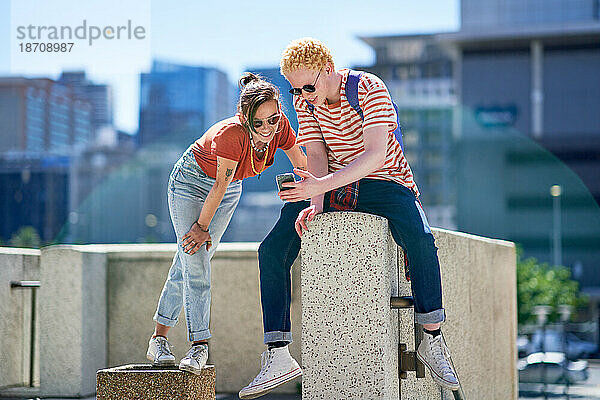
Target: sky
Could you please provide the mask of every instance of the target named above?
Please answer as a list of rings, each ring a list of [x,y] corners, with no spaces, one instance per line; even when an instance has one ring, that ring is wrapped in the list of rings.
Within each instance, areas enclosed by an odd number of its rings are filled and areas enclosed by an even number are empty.
[[[241,73],[251,67],[277,67],[282,51],[291,40],[306,36],[318,38],[331,49],[337,66],[367,65],[374,62],[374,51],[357,37],[364,36],[443,32],[459,30],[459,0],[370,0],[366,2],[349,0],[307,1],[286,2],[271,0],[249,2],[234,0],[227,1],[181,0],[170,3],[156,0],[0,0],[0,76],[17,76],[58,78],[62,70],[85,70],[91,80],[113,86],[116,127],[130,133],[136,133],[139,113],[139,73],[148,72],[153,58],[189,65],[211,66],[224,70],[233,84]],[[18,26],[70,26],[73,30],[85,22],[87,28],[94,26],[100,28],[131,25],[144,30],[143,39],[96,40],[89,46],[89,39],[76,41],[71,53],[29,53],[20,51],[20,44],[36,40],[18,38]]]

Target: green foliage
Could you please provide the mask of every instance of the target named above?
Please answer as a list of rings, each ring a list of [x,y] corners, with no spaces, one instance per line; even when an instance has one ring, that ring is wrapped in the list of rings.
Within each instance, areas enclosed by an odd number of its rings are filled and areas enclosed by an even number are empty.
[[[560,317],[557,311],[557,306],[563,304],[571,305],[577,308],[585,306],[589,301],[588,297],[579,292],[579,283],[571,279],[570,270],[563,266],[552,267],[545,263],[541,263],[535,258],[522,259],[522,252],[519,248],[517,252],[517,285],[518,319],[519,324],[536,323],[536,316],[532,313],[535,305],[548,305],[554,308],[547,322],[558,322]]]
[[[24,226],[19,229],[11,238],[9,242],[11,247],[30,248],[41,248],[41,239],[34,227],[28,226]]]

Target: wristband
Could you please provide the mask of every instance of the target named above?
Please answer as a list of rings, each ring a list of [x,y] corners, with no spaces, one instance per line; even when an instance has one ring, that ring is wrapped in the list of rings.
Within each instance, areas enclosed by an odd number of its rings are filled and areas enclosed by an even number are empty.
[[[195,223],[198,224],[199,227],[202,232],[207,232],[205,233],[209,232],[209,229],[208,228],[204,229],[202,225],[197,222]]]

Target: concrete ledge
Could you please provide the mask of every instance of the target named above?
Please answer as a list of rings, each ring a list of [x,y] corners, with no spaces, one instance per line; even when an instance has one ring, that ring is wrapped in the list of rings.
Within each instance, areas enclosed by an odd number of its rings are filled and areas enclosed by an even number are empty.
[[[449,391],[442,391],[432,380],[428,370],[425,377],[417,379],[414,372],[409,372],[407,379],[402,379],[398,391],[398,343],[406,344],[409,351],[414,351],[413,310],[390,310],[390,295],[411,296],[411,284],[404,279],[403,251],[393,242],[385,218],[354,212],[333,212],[317,215],[302,238],[302,323],[303,399],[340,399],[420,400],[453,397]],[[448,319],[442,328],[461,381],[462,388],[467,398],[493,400],[517,399],[516,342],[517,321],[516,292],[516,259],[514,243],[433,228],[441,269],[444,305]]]
[[[99,370],[97,374],[97,399],[110,400],[120,400],[124,399],[135,400],[181,399],[186,400],[215,400],[215,367],[209,364],[203,369],[201,374],[197,375],[179,370],[176,366],[156,368],[148,364],[132,364],[114,368]]]

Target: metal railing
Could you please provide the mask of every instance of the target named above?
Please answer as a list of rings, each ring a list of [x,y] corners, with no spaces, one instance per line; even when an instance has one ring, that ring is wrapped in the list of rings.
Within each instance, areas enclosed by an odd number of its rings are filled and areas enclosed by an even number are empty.
[[[407,371],[416,371],[416,378],[425,378],[425,367],[422,362],[420,362],[416,355],[416,350],[419,346],[423,337],[422,331],[415,321],[414,325],[415,351],[408,351],[406,343],[399,343],[399,375],[400,379],[407,379]],[[409,309],[414,307],[414,300],[412,296],[402,296],[400,297],[391,297],[390,302],[390,307],[393,309]],[[459,383],[459,388],[451,392],[456,400],[464,400],[466,399],[462,388]]]
[[[36,323],[36,312],[37,294],[37,290],[40,286],[40,281],[10,281],[10,289],[31,289],[31,307],[30,330],[30,354],[29,377],[29,386],[34,388],[34,377],[35,355],[35,343],[36,331],[35,327]]]

